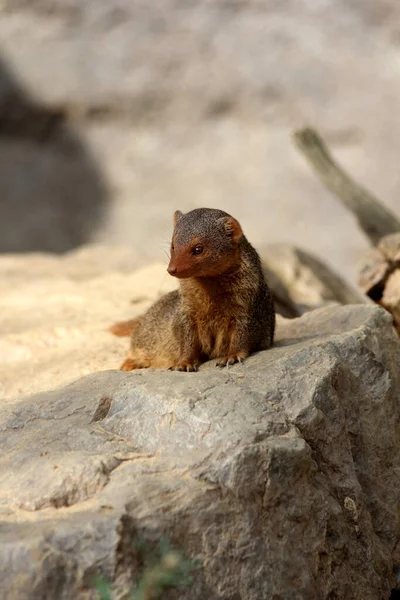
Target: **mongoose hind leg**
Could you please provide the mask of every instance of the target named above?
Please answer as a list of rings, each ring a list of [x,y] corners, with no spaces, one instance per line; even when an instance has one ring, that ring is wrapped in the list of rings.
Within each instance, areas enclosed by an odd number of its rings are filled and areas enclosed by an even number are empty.
[[[138,364],[134,359],[128,358],[121,364],[119,371],[120,370],[125,371],[131,371],[137,369],[142,368],[142,365]]]
[[[151,362],[150,358],[147,353],[139,349],[130,350],[128,356],[125,360],[120,367],[120,370],[127,371],[131,371],[137,369],[143,368],[147,368],[153,366]]]

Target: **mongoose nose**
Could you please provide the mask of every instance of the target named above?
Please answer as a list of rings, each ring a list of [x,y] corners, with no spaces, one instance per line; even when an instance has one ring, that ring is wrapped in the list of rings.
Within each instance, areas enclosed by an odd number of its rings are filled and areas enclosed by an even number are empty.
[[[174,266],[168,266],[167,270],[170,275],[175,275],[177,272],[177,268]]]

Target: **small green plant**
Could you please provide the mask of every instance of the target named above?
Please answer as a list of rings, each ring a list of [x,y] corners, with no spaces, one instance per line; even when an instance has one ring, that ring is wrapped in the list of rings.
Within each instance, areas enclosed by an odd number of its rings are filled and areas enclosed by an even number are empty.
[[[97,578],[95,582],[95,584],[96,590],[98,594],[99,600],[112,600],[112,596],[111,585],[109,582],[102,578]]]
[[[159,543],[159,552],[155,561],[146,549],[146,544],[143,539],[138,539],[136,546],[140,552],[147,555],[148,566],[143,569],[136,586],[131,593],[131,600],[157,600],[161,598],[162,592],[169,588],[175,588],[190,585],[193,580],[191,575],[191,571],[199,566],[195,561],[185,558],[183,554],[173,549],[166,538],[162,538]],[[99,596],[99,600],[112,600],[112,588],[111,583],[103,579],[96,580],[96,589]]]

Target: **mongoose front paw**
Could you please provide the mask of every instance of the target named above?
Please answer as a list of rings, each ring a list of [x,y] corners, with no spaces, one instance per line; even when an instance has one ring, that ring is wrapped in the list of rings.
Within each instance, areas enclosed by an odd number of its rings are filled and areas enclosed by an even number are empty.
[[[179,362],[174,366],[170,367],[169,371],[170,370],[189,372],[196,372],[198,369],[198,365],[199,364],[184,360]]]
[[[238,352],[240,353],[230,355],[219,359],[217,359],[216,366],[217,367],[228,367],[238,362],[243,363],[245,358],[247,357],[247,353],[243,352]]]

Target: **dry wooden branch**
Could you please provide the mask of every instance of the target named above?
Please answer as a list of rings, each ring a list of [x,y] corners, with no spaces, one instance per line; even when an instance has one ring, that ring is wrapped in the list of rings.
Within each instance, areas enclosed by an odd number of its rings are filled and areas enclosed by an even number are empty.
[[[393,233],[400,232],[400,221],[376,198],[368,191],[353,181],[334,161],[324,141],[316,131],[310,128],[306,128],[295,132],[293,136],[296,145],[306,157],[317,173],[319,177],[328,189],[336,195],[339,199],[356,217],[360,226],[374,246],[383,236]]]

